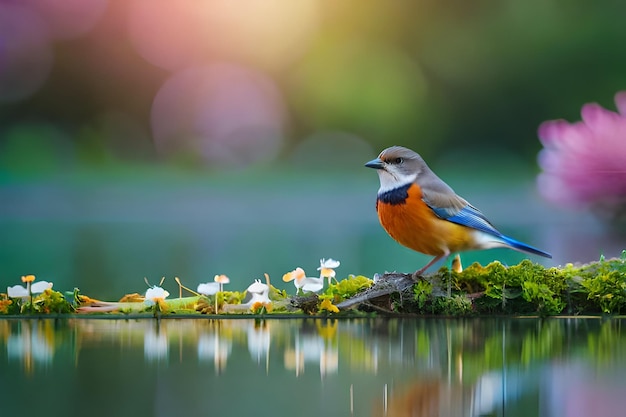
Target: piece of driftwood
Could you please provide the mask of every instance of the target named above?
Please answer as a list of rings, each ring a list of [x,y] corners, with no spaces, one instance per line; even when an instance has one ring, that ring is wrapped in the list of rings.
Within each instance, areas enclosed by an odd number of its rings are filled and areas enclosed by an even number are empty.
[[[319,298],[317,294],[312,294],[310,295],[297,295],[293,297],[289,300],[288,309],[291,310],[300,309],[306,314],[313,314],[317,313],[318,308]]]
[[[402,296],[406,291],[411,289],[417,279],[424,279],[420,277],[415,278],[413,274],[409,274],[392,272],[393,273],[386,273],[377,279],[372,286],[349,299],[343,301],[337,304],[338,309],[348,309],[355,308],[361,305],[367,306],[371,309],[387,313],[391,312],[390,297],[391,294],[398,293]]]

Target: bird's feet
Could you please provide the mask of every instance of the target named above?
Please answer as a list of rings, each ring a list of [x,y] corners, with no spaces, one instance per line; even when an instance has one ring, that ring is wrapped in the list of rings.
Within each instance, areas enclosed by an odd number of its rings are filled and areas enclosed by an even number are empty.
[[[426,265],[422,268],[413,273],[412,276],[413,280],[416,281],[420,279],[423,279],[423,273],[434,264],[440,260],[441,259],[448,256],[450,252],[447,252],[442,255],[437,256],[433,259]]]

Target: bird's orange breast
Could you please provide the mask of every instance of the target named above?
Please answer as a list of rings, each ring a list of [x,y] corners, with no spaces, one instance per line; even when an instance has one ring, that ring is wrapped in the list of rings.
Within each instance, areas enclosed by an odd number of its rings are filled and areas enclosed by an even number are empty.
[[[409,248],[422,253],[435,256],[444,255],[455,252],[471,249],[473,241],[473,237],[470,228],[447,221],[436,216],[432,209],[422,200],[422,193],[420,188],[417,184],[413,183],[388,192],[378,196],[377,205],[378,216],[381,224],[390,236],[401,244]]]

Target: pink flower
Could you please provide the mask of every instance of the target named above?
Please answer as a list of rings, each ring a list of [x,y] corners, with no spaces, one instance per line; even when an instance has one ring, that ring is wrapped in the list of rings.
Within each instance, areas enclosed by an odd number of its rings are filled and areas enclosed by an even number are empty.
[[[539,191],[547,200],[566,205],[579,205],[595,207],[612,207],[617,210],[626,203],[626,90],[616,94],[615,100],[619,113],[607,110],[595,103],[584,104],[581,111],[582,121],[573,123],[562,120],[553,120],[542,123],[537,131],[544,148],[537,159],[543,171],[538,178]]]

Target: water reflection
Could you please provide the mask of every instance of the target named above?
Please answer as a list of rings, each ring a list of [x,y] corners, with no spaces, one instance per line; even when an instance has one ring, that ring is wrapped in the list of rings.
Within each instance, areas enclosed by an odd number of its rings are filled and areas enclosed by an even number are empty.
[[[0,394],[12,401],[2,401],[5,412],[16,411],[29,397],[27,386],[40,385],[52,399],[67,397],[80,408],[99,409],[102,414],[131,415],[143,412],[135,398],[144,398],[151,415],[196,415],[231,414],[320,416],[325,415],[385,416],[559,416],[618,415],[626,406],[626,382],[622,377],[626,368],[626,332],[622,332],[622,319],[481,319],[447,320],[424,319],[286,320],[251,320],[167,319],[163,320],[55,319],[10,320],[0,320],[0,348],[5,350],[1,364]]]
[[[284,351],[284,364],[286,369],[294,371],[296,376],[298,376],[305,371],[305,363],[309,362],[312,366],[319,367],[320,376],[324,377],[328,373],[336,373],[338,369],[339,358],[336,340],[336,333],[338,322],[335,320],[324,321],[316,320],[315,323],[317,332],[304,332],[302,335],[298,332],[295,338],[293,345],[286,347]]]
[[[36,365],[46,366],[53,362],[55,335],[49,321],[37,322],[25,321],[13,331],[9,331],[9,327],[4,323],[2,335],[6,337],[6,348],[9,361],[17,361],[23,364],[24,370],[27,374],[31,374],[34,370]]]

